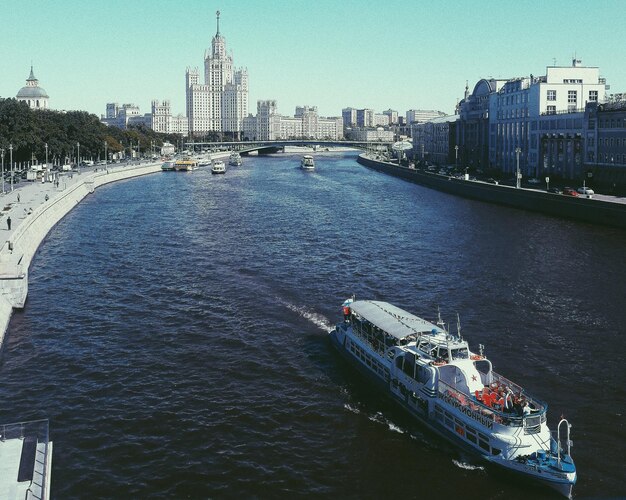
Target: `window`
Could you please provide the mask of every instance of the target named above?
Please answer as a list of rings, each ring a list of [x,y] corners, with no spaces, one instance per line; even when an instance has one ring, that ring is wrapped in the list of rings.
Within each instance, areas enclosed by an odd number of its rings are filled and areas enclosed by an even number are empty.
[[[577,102],[577,91],[575,90],[569,90],[568,93],[568,104],[576,104]]]
[[[550,101],[556,101],[556,90],[547,90],[547,100]]]
[[[556,106],[552,105],[548,105],[547,108],[547,114],[556,114]]]
[[[590,90],[589,93],[589,101],[592,102],[597,102],[598,98],[598,91],[594,90]]]

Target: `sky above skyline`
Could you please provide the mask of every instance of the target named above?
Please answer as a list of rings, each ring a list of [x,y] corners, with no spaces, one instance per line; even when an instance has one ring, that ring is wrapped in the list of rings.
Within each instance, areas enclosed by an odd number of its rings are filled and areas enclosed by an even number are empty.
[[[623,11],[623,0],[600,0],[596,2],[564,0],[487,3],[459,0],[382,2],[350,0],[231,1],[169,0],[100,1],[70,0],[31,0],[27,2],[6,0],[2,3],[0,97],[15,97],[29,75],[31,60],[40,85],[49,93],[51,109],[82,110],[104,115],[106,102],[135,103],[144,114],[150,112],[151,99],[170,99],[173,114],[185,113],[185,68],[198,67],[203,75],[203,55],[216,31],[215,11],[220,10],[220,30],[237,67],[247,67],[249,75],[249,112],[255,114],[258,99],[276,99],[280,114],[293,115],[296,105],[317,105],[321,116],[339,116],[343,107],[371,108],[379,112],[391,108],[403,114],[409,109],[437,109],[452,114],[468,80],[470,91],[481,78],[507,78],[545,74],[546,65],[570,66],[574,54],[584,65],[597,67],[611,88],[608,93],[626,92],[626,39],[615,20]]]

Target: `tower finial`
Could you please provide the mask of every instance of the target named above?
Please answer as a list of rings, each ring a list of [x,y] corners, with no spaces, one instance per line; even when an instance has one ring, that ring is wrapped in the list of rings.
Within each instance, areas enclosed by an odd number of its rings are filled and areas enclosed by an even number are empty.
[[[216,13],[217,21],[217,35],[221,34],[220,33],[219,28],[219,22],[220,12],[219,9]]]

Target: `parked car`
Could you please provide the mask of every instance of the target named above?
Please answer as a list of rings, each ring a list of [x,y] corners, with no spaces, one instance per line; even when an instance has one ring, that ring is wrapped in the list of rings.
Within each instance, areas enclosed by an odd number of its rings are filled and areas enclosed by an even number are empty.
[[[577,191],[580,194],[587,195],[591,195],[595,194],[593,190],[587,187],[583,186],[584,187],[579,187]]]
[[[539,184],[542,182],[538,179],[536,178],[532,178],[527,181],[529,183],[527,184],[532,184],[537,185],[535,184]]]
[[[562,194],[576,197],[579,194],[572,188],[568,187],[564,187],[563,189],[563,193]]]
[[[552,187],[548,189],[548,192],[551,193],[558,194],[562,194],[563,192],[562,190],[556,187]]]

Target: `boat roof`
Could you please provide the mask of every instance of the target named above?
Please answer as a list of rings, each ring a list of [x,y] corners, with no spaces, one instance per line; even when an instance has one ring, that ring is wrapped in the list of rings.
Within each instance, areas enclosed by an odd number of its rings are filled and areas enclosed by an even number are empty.
[[[422,333],[442,332],[440,328],[433,324],[389,303],[381,301],[365,300],[351,302],[350,307],[356,314],[361,316],[388,334],[398,339],[402,339],[410,335]]]

